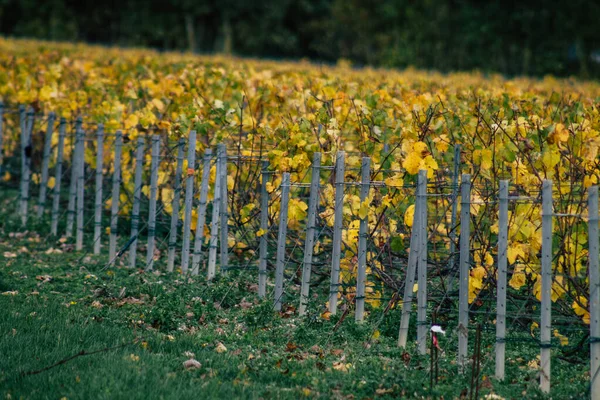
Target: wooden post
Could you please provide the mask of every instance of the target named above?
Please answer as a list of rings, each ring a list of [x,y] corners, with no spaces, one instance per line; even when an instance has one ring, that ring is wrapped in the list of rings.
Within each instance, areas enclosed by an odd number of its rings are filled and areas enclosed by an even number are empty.
[[[451,220],[450,243],[450,250],[449,275],[447,285],[447,291],[449,292],[453,290],[455,277],[456,257],[455,253],[456,251],[456,229],[458,197],[459,182],[458,179],[460,171],[461,159],[461,146],[457,143],[454,147],[454,157],[453,161],[454,165],[452,189],[452,201]]]
[[[221,204],[220,197],[222,192],[221,187],[222,182],[220,168],[221,170],[221,164],[219,161],[219,150],[217,150],[217,157],[215,179],[215,184],[212,205],[212,210],[211,227],[209,243],[209,255],[207,271],[207,279],[209,280],[213,279],[216,273],[216,265],[217,251],[219,227],[220,206]]]
[[[77,190],[77,177],[78,145],[78,141],[77,130],[75,130],[74,140],[71,147],[71,165],[68,201],[67,210],[67,216],[66,231],[65,236],[70,238],[73,234],[73,230],[75,217],[75,211]],[[73,131],[71,129],[71,134]]]
[[[58,227],[58,220],[60,201],[60,196],[62,177],[62,173],[64,149],[64,142],[66,130],[66,119],[61,117],[59,127],[59,139],[58,144],[55,174],[55,183],[53,191],[53,200],[51,216],[51,235],[57,235]]]
[[[210,174],[210,164],[212,156],[212,151],[210,148],[205,150],[203,162],[202,178],[200,190],[199,204],[197,211],[197,220],[195,234],[194,247],[192,261],[192,275],[198,275],[200,266],[202,259],[202,243],[204,236],[204,228],[206,221],[206,213]]]
[[[271,173],[268,170],[269,162],[266,160],[262,160],[260,203],[260,230],[262,234],[259,239],[259,247],[258,296],[262,299],[266,293],[267,269],[267,257],[268,221],[268,206],[269,196],[267,190],[267,182],[269,181]]]
[[[402,348],[406,348],[410,319],[410,315],[414,290],[415,272],[416,274],[421,243],[420,237],[421,233],[421,226],[420,222],[421,212],[420,213],[421,204],[416,198],[415,203],[410,241],[410,250],[408,258],[405,280],[402,308],[401,319],[399,331],[398,346]],[[418,193],[422,177],[419,174],[416,193]]]
[[[428,252],[427,217],[427,170],[420,170],[418,178],[417,200],[420,204],[419,211],[419,238],[420,242],[417,260],[417,266],[418,276],[417,281],[418,285],[417,296],[417,340],[418,350],[421,355],[426,355],[427,336],[430,328],[427,324],[427,266]]]
[[[313,155],[312,170],[307,220],[305,244],[303,264],[302,281],[299,311],[300,316],[305,315],[309,296],[312,263],[314,248],[316,224],[316,217],[319,200],[320,169],[321,165],[321,153],[316,151]]]
[[[146,270],[152,270],[153,268],[155,244],[156,222],[156,209],[158,185],[158,171],[160,163],[159,157],[160,153],[160,136],[156,134],[152,136],[151,171],[151,179],[150,190],[149,207],[147,248],[146,265]]]
[[[290,185],[290,173],[284,172],[282,177],[281,190],[281,198],[278,235],[277,247],[276,268],[274,298],[274,309],[277,311],[281,311],[282,306],[283,286],[283,282],[285,266],[285,256],[288,215],[288,208]]]
[[[356,298],[356,303],[355,322],[362,322],[364,319],[365,298],[366,276],[367,247],[368,231],[368,212],[367,215],[360,219],[358,243],[358,266],[357,271]],[[370,169],[371,159],[363,156],[361,168],[361,185],[360,196],[361,204],[368,201],[370,185]]]
[[[136,267],[137,249],[139,222],[139,218],[141,199],[142,179],[144,155],[145,140],[143,136],[139,136],[137,140],[136,155],[136,162],[134,180],[133,202],[131,218],[131,235],[130,237],[132,241],[129,252],[130,265],[131,269]]]
[[[195,168],[196,148],[196,131],[192,130],[189,135],[188,144],[188,154],[187,158],[188,162],[186,178],[186,187],[184,207],[184,220],[183,233],[182,256],[182,273],[185,274],[188,272],[190,251],[191,224],[193,204]]]
[[[345,153],[341,151],[336,154],[335,191],[334,218],[332,258],[331,277],[330,289],[328,305],[330,314],[335,315],[337,311],[337,304],[339,289],[341,250],[341,241],[343,222],[343,208],[345,180]]]
[[[600,399],[600,293],[600,265],[599,254],[598,199],[598,186],[591,186],[588,190],[588,225],[589,279],[589,287],[590,295],[589,299],[590,325],[590,374],[591,386],[590,398],[594,400]]]
[[[172,201],[172,209],[169,240],[168,245],[168,252],[167,271],[172,272],[174,268],[175,255],[179,217],[179,213],[181,192],[181,188],[182,172],[184,156],[185,139],[181,137],[178,143],[177,162],[174,184],[174,193]]]
[[[97,141],[96,170],[96,174],[95,176],[96,180],[95,185],[96,189],[95,198],[95,208],[94,231],[94,254],[100,254],[101,246],[102,222],[103,194],[103,166],[104,134],[104,128],[102,124],[99,124],[97,128]]]
[[[22,224],[25,226],[28,218],[28,202],[30,177],[31,153],[32,149],[31,146],[30,127],[33,128],[33,110],[25,111],[24,105],[19,108],[20,115],[21,131],[21,180],[20,211]]]
[[[40,187],[38,203],[37,216],[39,218],[43,217],[47,193],[47,189],[49,173],[49,163],[53,130],[55,119],[55,114],[51,112],[48,116],[47,127],[43,151],[42,166]]]
[[[84,219],[84,201],[85,169],[85,164],[84,155],[85,149],[84,132],[82,128],[82,121],[80,116],[76,123],[76,134],[78,137],[77,166],[76,199],[76,209],[77,213],[76,218],[76,224],[77,228],[76,235],[76,242],[75,249],[79,251],[83,249]]]
[[[497,314],[496,318],[495,375],[498,380],[504,380],[505,374],[505,343],[506,321],[506,302],[507,280],[507,257],[508,235],[508,180],[501,180],[499,186],[499,210],[498,233],[498,249],[497,272]]]
[[[120,191],[121,169],[122,138],[122,132],[118,130],[115,137],[115,150],[114,159],[111,202],[111,211],[109,243],[109,262],[113,263],[116,255],[117,237],[118,215]]]
[[[459,266],[460,270],[459,297],[458,352],[458,359],[459,373],[464,373],[467,361],[468,339],[469,306],[468,302],[469,292],[468,294],[470,271],[469,273],[470,255],[470,208],[471,176],[463,173],[461,181],[461,210],[460,253]]]
[[[540,390],[545,393],[550,393],[551,350],[551,301],[552,279],[552,224],[553,226],[552,184],[552,180],[544,180],[542,186],[542,247],[541,270],[541,310],[540,333]]]
[[[220,198],[221,202],[220,211],[220,268],[223,274],[227,272],[228,264],[228,216],[228,191],[227,182],[228,178],[227,167],[227,149],[225,144],[219,144],[221,168],[220,172],[221,186],[221,194]]]

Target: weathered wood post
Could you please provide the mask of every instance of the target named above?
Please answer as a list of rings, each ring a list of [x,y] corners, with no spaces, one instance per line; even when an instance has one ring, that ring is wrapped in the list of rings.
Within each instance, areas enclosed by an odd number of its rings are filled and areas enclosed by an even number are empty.
[[[541,285],[541,310],[540,333],[540,389],[545,393],[550,393],[551,351],[551,301],[552,279],[552,227],[553,223],[552,186],[552,180],[544,180],[542,184],[542,241],[541,276],[542,280]]]
[[[115,152],[114,157],[112,186],[111,201],[111,212],[109,242],[109,262],[113,263],[116,255],[118,218],[119,200],[120,194],[121,172],[122,135],[120,130],[116,132],[115,139]]]
[[[94,254],[100,254],[101,246],[102,222],[103,194],[103,164],[104,158],[103,154],[104,148],[104,128],[102,124],[99,124],[97,128],[97,146],[95,184],[96,189],[95,196],[94,234]]]
[[[498,233],[497,288],[497,316],[496,316],[495,375],[498,380],[504,380],[505,374],[505,345],[506,323],[506,301],[507,279],[507,257],[508,235],[508,180],[501,180],[499,186],[499,210]]]
[[[78,117],[76,125],[76,134],[78,137],[78,148],[77,155],[78,159],[77,164],[76,200],[76,242],[75,249],[79,251],[83,249],[84,221],[84,216],[85,174],[85,162],[84,157],[85,147],[84,132],[82,128],[82,122],[81,117]]]
[[[285,268],[285,257],[288,216],[288,207],[290,187],[290,174],[286,172],[282,175],[281,192],[281,198],[278,235],[277,248],[275,281],[274,300],[274,309],[277,311],[281,311],[282,305],[284,272]]]
[[[180,205],[182,172],[184,156],[185,139],[181,137],[178,143],[177,161],[174,184],[174,191],[172,201],[172,208],[169,239],[168,246],[168,250],[167,271],[172,272],[174,268],[175,254],[177,240],[177,236],[179,217],[179,211]]]
[[[186,179],[186,188],[184,206],[184,219],[183,232],[182,255],[182,273],[187,275],[189,266],[190,252],[191,221],[192,217],[194,187],[195,169],[196,147],[196,131],[192,130],[189,135],[188,142],[188,149],[187,162],[188,160]]]
[[[28,217],[28,208],[30,176],[31,154],[31,135],[30,126],[32,130],[34,122],[33,119],[34,115],[32,109],[26,112],[24,106],[19,106],[21,133],[21,176],[20,199],[20,209],[21,221],[24,226],[26,225]]]
[[[206,221],[207,200],[208,194],[210,175],[210,164],[212,156],[212,151],[210,148],[205,150],[203,162],[202,178],[200,190],[199,202],[197,212],[197,220],[195,232],[194,247],[192,261],[192,275],[198,275],[201,262],[203,258],[202,249],[202,243],[204,236],[204,228]]]
[[[158,186],[158,171],[160,164],[160,136],[156,134],[152,136],[151,167],[151,178],[150,191],[149,206],[148,229],[147,247],[146,266],[145,270],[152,270],[154,261],[155,240],[156,228],[156,210]]]
[[[42,166],[40,186],[37,213],[37,217],[40,218],[44,215],[45,204],[47,195],[47,189],[49,174],[49,163],[53,131],[55,119],[55,115],[52,111],[48,116],[47,125],[43,151]],[[1,144],[1,138],[0,140],[0,146]],[[0,153],[1,155],[1,148]]]
[[[315,237],[317,208],[319,201],[320,168],[321,166],[321,153],[316,151],[313,155],[312,171],[308,209],[304,255],[303,264],[302,281],[299,310],[299,316],[305,315],[307,306],[310,288],[310,284]]]
[[[134,183],[133,202],[131,218],[131,233],[130,238],[132,241],[129,251],[130,267],[135,268],[136,267],[139,219],[141,199],[142,179],[144,155],[145,140],[143,136],[139,136],[137,140],[136,153],[136,160],[134,178]]]
[[[66,132],[66,119],[61,117],[59,127],[59,137],[55,173],[55,183],[53,191],[53,201],[51,215],[51,235],[57,235],[58,229],[58,221],[60,201],[62,174],[65,136]]]
[[[460,225],[461,229],[460,234],[460,253],[459,266],[460,270],[459,295],[458,348],[458,360],[459,371],[461,374],[465,372],[467,361],[468,339],[469,306],[468,302],[469,292],[468,294],[470,271],[469,273],[470,255],[470,216],[471,176],[463,173],[461,181],[461,221]]]
[[[211,226],[209,244],[209,254],[207,272],[207,279],[209,280],[213,279],[216,273],[216,264],[218,241],[219,226],[220,206],[221,204],[220,197],[222,193],[221,186],[222,182],[221,175],[221,164],[219,161],[219,155],[220,151],[218,147],[217,152],[217,158],[215,176],[215,182],[212,206],[212,211]]]
[[[219,144],[220,157],[221,167],[220,171],[221,187],[221,194],[220,198],[221,202],[220,211],[220,268],[223,274],[227,272],[228,264],[228,217],[229,219],[228,210],[228,188],[227,184],[228,179],[227,166],[227,149],[225,144]]]
[[[418,287],[417,294],[417,340],[418,350],[421,355],[426,354],[427,340],[429,329],[427,322],[427,271],[428,249],[427,220],[427,170],[420,170],[418,177],[417,200],[420,204],[419,209],[419,238],[420,242],[417,259],[417,269],[418,273],[417,282]]]
[[[336,156],[335,182],[334,209],[334,219],[332,251],[332,256],[331,279],[328,305],[329,311],[332,315],[336,315],[339,289],[341,250],[341,242],[343,222],[343,207],[345,180],[345,152],[339,151]]]
[[[267,256],[268,222],[268,206],[269,196],[267,190],[267,182],[269,181],[271,173],[268,169],[269,163],[267,160],[263,160],[262,163],[261,177],[260,206],[260,230],[262,234],[259,239],[259,249],[258,294],[261,298],[265,296],[266,292],[267,268]]]
[[[361,217],[359,224],[358,247],[358,263],[357,274],[356,295],[355,297],[356,301],[355,322],[362,322],[364,319],[366,276],[367,249],[368,229],[368,211],[366,215]],[[361,182],[360,197],[361,205],[367,202],[370,188],[370,169],[371,161],[369,157],[363,157],[361,168]]]
[[[420,248],[422,243],[420,237],[422,233],[420,228],[421,226],[420,220],[421,214],[420,210],[421,205],[416,196],[415,203],[410,241],[410,250],[408,258],[405,280],[402,308],[401,319],[399,331],[398,346],[402,348],[406,348],[408,334],[414,289],[415,276],[418,263],[418,256],[420,252]],[[419,174],[417,184],[416,193],[418,196],[419,189],[423,183],[421,174]]]

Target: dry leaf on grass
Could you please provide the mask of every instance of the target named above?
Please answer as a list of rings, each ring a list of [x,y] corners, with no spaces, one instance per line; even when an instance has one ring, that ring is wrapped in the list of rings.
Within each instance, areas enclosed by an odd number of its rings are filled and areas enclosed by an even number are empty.
[[[183,362],[183,366],[187,369],[196,369],[201,368],[201,363],[194,359],[189,359]]]
[[[215,348],[215,351],[218,353],[222,353],[227,352],[227,348],[220,342],[218,342]]]

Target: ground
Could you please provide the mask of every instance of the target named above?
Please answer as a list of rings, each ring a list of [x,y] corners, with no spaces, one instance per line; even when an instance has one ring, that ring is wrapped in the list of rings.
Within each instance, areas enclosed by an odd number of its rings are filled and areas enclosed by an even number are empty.
[[[308,308],[319,311],[300,318],[292,306],[281,313],[272,312],[272,299],[259,299],[256,292],[257,273],[250,271],[235,271],[208,284],[203,276],[187,278],[178,273],[151,272],[106,266],[106,256],[97,257],[73,251],[70,241],[48,235],[46,222],[31,224],[28,232],[20,228],[8,201],[4,200],[0,229],[0,359],[0,397],[5,398],[49,399],[70,398],[313,398],[458,398],[468,392],[470,385],[470,368],[461,378],[454,362],[455,334],[440,337],[439,383],[430,388],[430,358],[417,356],[413,342],[406,351],[396,347],[399,313],[397,308],[373,310],[363,324],[355,324],[352,313],[341,313],[328,319],[322,317],[323,302],[318,300]],[[480,397],[493,393],[506,398],[539,398],[537,371],[529,366],[539,349],[529,344],[509,344],[507,356],[507,383],[501,384],[493,378],[493,332],[483,332]],[[588,383],[584,367],[553,358],[553,398],[587,398]]]

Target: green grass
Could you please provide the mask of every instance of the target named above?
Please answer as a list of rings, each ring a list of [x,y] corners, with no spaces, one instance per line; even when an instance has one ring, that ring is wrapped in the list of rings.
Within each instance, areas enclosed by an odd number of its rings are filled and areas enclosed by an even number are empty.
[[[317,313],[301,318],[294,313],[280,315],[272,311],[272,299],[260,300],[254,291],[256,273],[237,270],[208,284],[203,277],[185,278],[178,274],[149,273],[123,268],[105,268],[106,257],[86,257],[71,251],[55,237],[47,237],[43,224],[38,229],[43,236],[31,233],[18,237],[9,237],[17,228],[11,216],[0,227],[0,317],[0,397],[5,398],[49,399],[94,398],[291,398],[309,397],[336,398],[457,398],[469,388],[470,373],[460,378],[454,361],[457,336],[451,333],[439,341],[446,353],[442,354],[439,365],[440,382],[429,390],[429,357],[418,357],[412,342],[406,353],[396,346],[399,310],[395,308],[384,314],[382,309],[372,311],[364,324],[354,324],[352,312],[335,329],[341,315],[325,320]],[[494,366],[493,349],[494,333],[485,331],[483,336],[482,373],[485,378],[479,395],[494,393],[507,398],[543,398],[538,389],[537,372],[526,366],[535,357],[539,349],[530,343],[508,344],[506,383],[500,383],[491,378]],[[573,364],[554,357],[552,368],[553,398],[587,398],[589,366],[585,362],[586,349],[582,349],[581,364]],[[79,357],[34,375],[24,375],[45,368],[82,351],[91,352],[117,346],[121,347]],[[201,364],[199,369],[184,369],[190,351]],[[323,310],[323,299],[319,299],[310,309]],[[47,249],[60,249],[61,254],[47,254]],[[220,343],[228,349],[224,352],[217,352]],[[4,257],[5,252],[15,253],[16,257]],[[371,336],[377,331],[380,335],[375,339]]]

